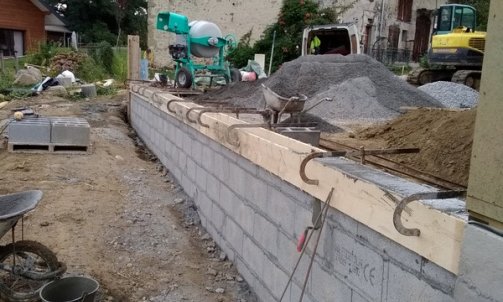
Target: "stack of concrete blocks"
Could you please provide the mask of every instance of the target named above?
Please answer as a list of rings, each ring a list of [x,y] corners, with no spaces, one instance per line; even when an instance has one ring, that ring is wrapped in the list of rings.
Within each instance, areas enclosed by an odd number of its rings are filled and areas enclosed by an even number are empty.
[[[86,120],[81,118],[65,117],[56,117],[44,118],[28,117],[19,121],[13,120],[9,123],[8,134],[9,138],[8,145],[10,152],[38,152],[42,151],[55,152],[69,152],[73,153],[88,152],[90,144],[90,126]]]
[[[132,94],[131,107],[131,124],[146,144],[169,170],[190,197],[195,201],[202,224],[235,265],[261,301],[278,301],[299,256],[296,247],[297,238],[311,222],[314,198],[288,183],[209,138],[177,118],[160,110],[148,99]],[[330,210],[306,289],[305,302],[339,301],[350,302],[375,301],[401,302],[412,301],[454,301],[453,294],[456,276],[426,259],[334,209]],[[283,301],[298,301],[313,248],[312,241],[289,288]]]

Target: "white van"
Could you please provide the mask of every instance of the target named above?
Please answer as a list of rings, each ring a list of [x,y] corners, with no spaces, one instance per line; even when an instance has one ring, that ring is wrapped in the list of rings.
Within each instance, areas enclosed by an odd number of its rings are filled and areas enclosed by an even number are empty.
[[[360,41],[358,31],[356,25],[352,23],[342,23],[340,24],[318,25],[310,26],[304,29],[303,33],[302,48],[301,56],[311,54],[310,48],[311,42],[317,36],[320,42],[321,42],[319,47],[318,54],[340,54],[344,55],[353,54],[361,54],[361,48],[359,42]]]

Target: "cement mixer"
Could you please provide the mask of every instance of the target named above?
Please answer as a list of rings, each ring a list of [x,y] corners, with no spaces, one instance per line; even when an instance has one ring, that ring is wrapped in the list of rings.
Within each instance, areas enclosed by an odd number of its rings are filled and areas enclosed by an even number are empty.
[[[229,64],[225,59],[226,51],[236,46],[236,40],[234,36],[230,35],[223,37],[221,31],[217,25],[211,22],[205,21],[193,21],[189,23],[188,18],[185,16],[171,12],[160,12],[157,17],[157,29],[160,30],[175,33],[177,36],[176,43],[169,46],[169,52],[176,63],[175,80],[178,87],[189,88],[194,84],[194,80],[196,76],[207,77],[224,77],[227,83],[239,80],[240,74],[239,70],[229,68]],[[202,64],[197,64],[192,60],[192,56],[200,58],[213,58],[212,65]],[[202,75],[197,71],[208,71],[210,74]]]

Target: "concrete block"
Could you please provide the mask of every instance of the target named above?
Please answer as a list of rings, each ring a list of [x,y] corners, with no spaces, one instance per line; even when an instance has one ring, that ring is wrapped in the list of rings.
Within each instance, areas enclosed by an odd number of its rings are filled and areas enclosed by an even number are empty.
[[[268,200],[267,195],[268,189],[268,185],[262,180],[253,175],[249,175],[248,188],[245,192],[245,199],[263,212],[267,212],[267,208]]]
[[[267,208],[267,215],[274,221],[278,224],[278,226],[288,233],[292,233],[295,224],[295,211],[296,205],[289,196],[287,196],[277,189],[270,186],[268,187]]]
[[[318,301],[351,301],[351,297],[352,291],[347,285],[337,278],[325,271],[321,266],[314,262],[312,270],[310,286],[309,291]]]
[[[196,184],[199,189],[203,191],[206,191],[206,180],[207,182],[208,173],[201,167],[200,166],[196,165]]]
[[[346,215],[339,211],[333,208],[329,208],[327,215],[328,222],[335,226],[335,227],[352,234],[356,235],[358,231],[358,222],[347,215]],[[324,203],[320,204],[323,208],[324,204]]]
[[[357,241],[338,229],[334,228],[332,234],[332,238],[325,238],[324,242],[327,246],[332,245],[332,248],[325,248],[324,251],[326,258],[334,267],[333,272],[335,276],[352,284],[353,289],[357,289],[367,297],[382,297],[384,269],[384,261],[380,255]],[[329,252],[331,249],[331,255]]]
[[[230,175],[230,171],[229,164],[228,160],[223,157],[222,155],[217,152],[212,152],[213,156],[213,169],[209,170],[208,171],[214,175],[216,177],[222,182],[224,183],[228,183]],[[212,150],[214,149],[209,149]]]
[[[51,124],[49,119],[45,118],[26,118],[20,121],[13,120],[8,127],[9,143],[21,144],[46,145],[50,144],[51,134]]]
[[[195,140],[192,140],[192,144],[191,153],[190,153],[192,157],[198,164],[202,165],[202,145],[199,141]]]
[[[187,158],[186,175],[187,173],[188,178],[194,182],[195,182],[196,178],[196,165],[194,161],[190,158]]]
[[[453,297],[433,288],[423,280],[418,279],[415,275],[403,270],[392,263],[389,263],[389,268],[387,292],[387,302],[409,302],[424,301],[435,302],[439,301],[446,302],[454,302]]]
[[[214,167],[214,163],[213,158],[214,160],[213,152],[210,148],[204,145],[200,145],[202,146],[201,155],[201,165],[208,171],[213,171]]]
[[[275,265],[276,264],[265,258],[264,269],[262,275],[261,275],[265,285],[267,286],[269,290],[277,302],[280,299],[281,295],[284,290],[289,278],[289,276]]]
[[[220,184],[218,180],[213,176],[211,174],[207,174],[206,189],[206,191],[210,199],[214,201],[218,201],[220,198]]]
[[[257,212],[254,216],[254,223],[253,238],[261,245],[262,249],[270,253],[275,256],[277,255],[277,251],[278,231],[277,227],[259,214]],[[277,256],[282,256],[281,254]]]
[[[422,260],[421,273],[421,278],[423,279],[433,287],[440,290],[449,295],[453,295],[454,288],[457,277],[456,275],[423,258]]]
[[[230,170],[230,175],[228,184],[230,189],[234,192],[239,196],[245,196],[246,190],[248,189],[247,185],[247,177],[248,173],[234,162],[233,162],[229,164]]]
[[[353,290],[352,291],[351,302],[369,302],[371,301],[364,298],[364,297],[360,295],[357,291]]]
[[[478,226],[469,224],[465,228],[460,265],[460,274],[455,286],[454,296],[456,301],[464,302],[473,301],[495,301],[499,302],[503,301],[503,261],[501,260],[503,248],[503,237],[497,235]]]
[[[245,235],[244,235],[242,230],[236,222],[232,218],[228,217],[227,217],[223,232],[225,239],[238,255],[243,255],[243,243]]]
[[[371,247],[380,253],[384,258],[408,271],[412,273],[420,274],[421,269],[422,257],[416,253],[415,253],[391,240],[362,224],[358,223],[357,226],[357,237],[360,242]]]
[[[215,204],[212,205],[211,217],[213,225],[214,225],[218,232],[223,232],[223,229],[226,218],[226,216],[222,209],[217,205]]]
[[[80,118],[56,117],[51,117],[51,142],[57,144],[65,145],[84,146],[88,146],[90,137],[90,126],[88,122],[84,119]]]
[[[245,235],[243,243],[243,259],[247,265],[254,274],[259,276],[262,274],[264,262],[266,257],[262,250],[259,246],[254,243],[250,237]]]

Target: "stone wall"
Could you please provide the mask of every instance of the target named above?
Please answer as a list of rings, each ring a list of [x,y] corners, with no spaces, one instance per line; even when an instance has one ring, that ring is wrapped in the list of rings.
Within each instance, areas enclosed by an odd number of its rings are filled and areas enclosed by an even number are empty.
[[[226,254],[262,301],[278,301],[299,256],[296,247],[297,239],[307,225],[311,225],[313,206],[317,202],[314,198],[223,146],[174,116],[158,108],[147,98],[133,93],[131,103],[131,123],[138,134],[178,181],[190,197],[194,199],[203,225]],[[330,208],[307,286],[304,301],[387,301],[391,302],[422,301],[454,301],[453,294],[456,276],[336,210]],[[305,276],[314,245],[312,240],[289,289],[283,301],[298,301]]]

